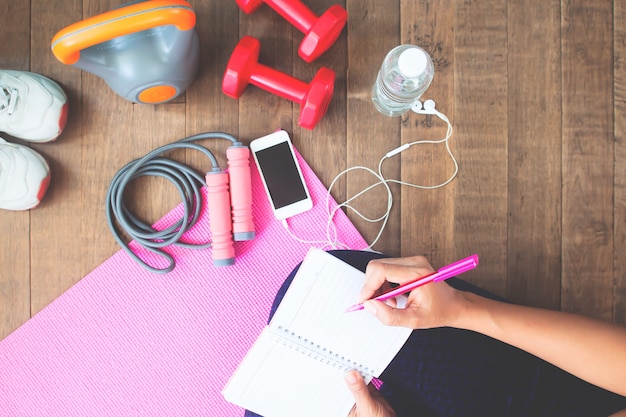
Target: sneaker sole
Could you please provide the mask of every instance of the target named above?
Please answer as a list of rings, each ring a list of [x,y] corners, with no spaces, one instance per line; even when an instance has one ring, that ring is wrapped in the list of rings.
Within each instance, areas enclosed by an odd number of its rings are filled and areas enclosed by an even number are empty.
[[[30,141],[36,143],[41,143],[52,142],[56,141],[61,134],[65,128],[68,119],[69,107],[67,101],[62,107],[58,123],[59,130],[55,137],[49,139],[37,141]]]
[[[37,196],[38,201],[32,208],[36,207],[43,199],[46,193],[51,181],[51,176],[50,171],[47,176],[44,178],[40,184]]]
[[[42,179],[39,185],[37,195],[36,197],[37,201],[32,204],[28,207],[20,210],[28,210],[32,209],[36,207],[40,204],[44,197],[48,189],[51,182],[51,173],[50,168],[46,160],[39,153],[35,152],[35,156],[41,161],[46,168],[48,173],[47,176]]]

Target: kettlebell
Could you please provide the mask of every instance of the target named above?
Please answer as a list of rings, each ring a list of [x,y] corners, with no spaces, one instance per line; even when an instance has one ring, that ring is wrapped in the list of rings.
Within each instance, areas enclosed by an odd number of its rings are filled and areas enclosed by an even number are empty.
[[[195,30],[196,16],[190,4],[182,0],[145,0],[125,4],[108,12],[77,22],[60,30],[53,38],[51,44],[52,52],[59,61],[94,74],[103,79],[114,92],[128,100],[136,103],[155,104],[170,101],[185,91],[195,78],[199,63],[199,39]]]

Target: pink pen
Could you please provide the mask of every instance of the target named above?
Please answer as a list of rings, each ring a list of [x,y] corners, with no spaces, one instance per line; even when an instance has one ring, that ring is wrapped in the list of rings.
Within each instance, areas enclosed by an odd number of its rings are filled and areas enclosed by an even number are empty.
[[[447,266],[441,268],[436,272],[408,283],[404,284],[393,289],[374,298],[374,300],[383,301],[393,298],[411,291],[416,288],[431,282],[439,282],[473,269],[478,265],[479,261],[478,255],[474,254],[472,256],[465,258]],[[347,309],[346,312],[351,312],[361,310],[364,308],[363,304],[357,304]]]

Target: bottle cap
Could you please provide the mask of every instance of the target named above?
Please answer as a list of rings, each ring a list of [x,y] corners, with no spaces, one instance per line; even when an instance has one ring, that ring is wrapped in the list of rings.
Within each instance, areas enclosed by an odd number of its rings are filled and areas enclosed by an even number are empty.
[[[401,53],[398,59],[398,69],[404,76],[413,78],[418,76],[423,73],[426,68],[428,58],[425,52],[418,48],[413,47],[408,49],[407,49]]]

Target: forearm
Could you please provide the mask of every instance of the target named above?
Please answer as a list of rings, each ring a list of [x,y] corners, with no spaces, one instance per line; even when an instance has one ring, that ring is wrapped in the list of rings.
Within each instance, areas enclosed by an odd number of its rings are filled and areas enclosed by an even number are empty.
[[[454,326],[481,333],[516,347],[541,358],[586,381],[626,397],[626,328],[620,327],[597,320],[561,312],[533,308],[504,303],[488,299],[469,293],[464,293],[464,307]]]

